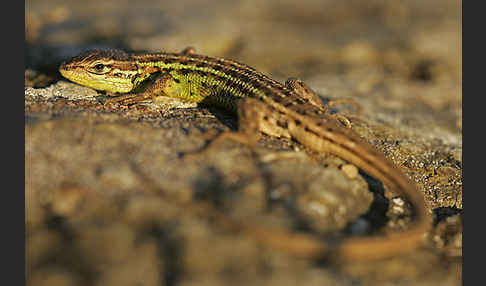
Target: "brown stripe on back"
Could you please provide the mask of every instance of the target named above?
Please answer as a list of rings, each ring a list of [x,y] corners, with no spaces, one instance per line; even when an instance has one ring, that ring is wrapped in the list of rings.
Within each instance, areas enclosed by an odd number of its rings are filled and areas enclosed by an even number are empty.
[[[254,88],[260,90],[268,95],[275,95],[281,97],[285,97],[293,93],[282,84],[268,77],[251,67],[233,60],[226,59],[194,54],[183,55],[175,53],[161,53],[159,54],[133,55],[132,59],[138,62],[147,63],[158,61],[169,64],[174,63],[179,63],[183,65],[198,67],[206,67],[211,70],[222,72],[229,75],[232,79],[239,80],[250,85]],[[181,69],[181,74],[187,74],[194,71],[190,69]],[[227,82],[226,78],[220,77],[220,80]],[[215,77],[217,76],[211,72],[211,76]],[[244,88],[241,84],[238,88]]]

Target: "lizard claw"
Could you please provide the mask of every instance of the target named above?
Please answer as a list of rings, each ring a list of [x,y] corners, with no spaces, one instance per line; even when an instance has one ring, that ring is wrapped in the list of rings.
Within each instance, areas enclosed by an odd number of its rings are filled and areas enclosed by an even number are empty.
[[[332,114],[331,116],[335,119],[341,123],[347,128],[351,128],[351,123],[349,119],[344,115],[336,113],[337,114]]]
[[[147,94],[126,94],[128,95],[123,95],[115,97],[112,97],[105,99],[103,105],[106,106],[113,103],[118,103],[122,105],[127,106],[139,103],[140,102],[148,99],[152,97],[151,96]]]
[[[357,113],[362,113],[362,106],[355,100],[351,98],[338,98],[340,99],[336,99],[328,101],[326,105],[330,107],[338,105],[347,104],[351,105],[356,109]]]
[[[358,102],[351,98],[339,98],[341,99],[330,100],[324,107],[324,112],[332,117],[338,121],[347,128],[351,128],[351,123],[347,116],[342,114],[338,113],[331,114],[331,109],[330,107],[343,104],[349,104],[353,106],[356,110],[358,114],[362,112],[362,108],[360,104]]]

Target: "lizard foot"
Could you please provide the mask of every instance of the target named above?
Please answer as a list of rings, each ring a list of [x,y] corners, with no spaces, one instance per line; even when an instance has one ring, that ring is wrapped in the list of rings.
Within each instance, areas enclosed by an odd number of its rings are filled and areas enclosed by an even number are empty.
[[[324,108],[324,112],[331,116],[342,124],[347,128],[351,128],[351,123],[349,119],[348,120],[349,115],[345,115],[338,113],[331,114],[331,112],[330,107],[337,106],[335,105],[349,104],[353,106],[357,111],[359,113],[363,112],[362,111],[362,107],[358,102],[351,98],[340,98],[342,99],[337,99],[329,101],[325,106]]]
[[[342,98],[338,99],[330,100],[331,101],[327,102],[326,106],[332,107],[338,105],[347,104],[351,105],[356,109],[357,113],[362,113],[362,106],[355,100],[351,98]]]
[[[122,95],[114,97],[111,97],[105,100],[103,104],[105,106],[107,106],[114,103],[119,103],[119,104],[127,106],[132,105],[151,98],[151,96],[147,94],[129,94],[125,95]]]

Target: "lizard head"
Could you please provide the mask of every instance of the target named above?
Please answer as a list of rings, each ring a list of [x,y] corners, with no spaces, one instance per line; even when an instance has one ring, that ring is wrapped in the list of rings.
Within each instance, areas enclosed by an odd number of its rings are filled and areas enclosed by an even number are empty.
[[[131,59],[130,55],[120,50],[88,50],[62,64],[59,68],[60,73],[66,78],[79,84],[98,90],[102,90],[111,92],[126,93],[132,91],[135,87],[133,81],[138,74],[138,70],[136,64]]]

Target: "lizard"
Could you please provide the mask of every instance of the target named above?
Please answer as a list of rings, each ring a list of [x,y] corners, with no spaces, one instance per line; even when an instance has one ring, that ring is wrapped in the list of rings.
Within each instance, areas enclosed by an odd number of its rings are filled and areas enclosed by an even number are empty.
[[[104,104],[119,102],[128,105],[162,96],[172,97],[205,105],[217,106],[238,116],[238,131],[224,133],[210,144],[227,138],[251,145],[256,144],[261,132],[270,136],[289,138],[316,152],[333,154],[355,165],[366,173],[379,180],[410,203],[414,210],[412,222],[406,230],[393,232],[386,235],[373,235],[347,238],[336,242],[327,242],[314,235],[302,232],[288,232],[281,230],[271,230],[258,226],[251,226],[243,222],[239,224],[263,243],[297,256],[314,259],[329,258],[341,261],[367,261],[384,259],[410,252],[420,246],[430,224],[430,217],[422,194],[414,183],[390,160],[348,126],[331,114],[328,107],[323,105],[317,93],[301,80],[290,77],[285,83],[281,83],[246,65],[233,60],[196,54],[194,49],[190,47],[178,53],[151,53],[133,54],[118,50],[88,50],[61,64],[59,70],[64,77],[76,83],[117,96],[109,98]]]

